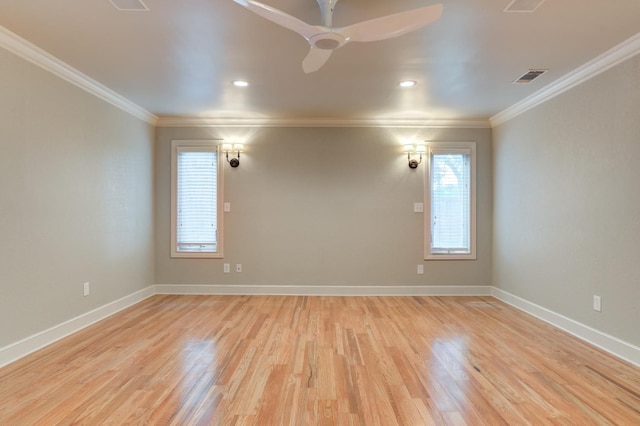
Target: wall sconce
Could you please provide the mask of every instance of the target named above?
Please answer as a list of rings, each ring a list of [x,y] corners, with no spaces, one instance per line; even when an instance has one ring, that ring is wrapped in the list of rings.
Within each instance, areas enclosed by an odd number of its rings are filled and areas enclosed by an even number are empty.
[[[243,144],[222,144],[222,151],[225,153],[227,162],[234,168],[239,166],[240,162],[240,153],[243,152]],[[234,151],[236,152],[236,157],[229,159],[229,152],[232,152],[232,156]]]
[[[420,145],[414,146],[413,144],[409,144],[404,146],[404,152],[407,153],[408,164],[411,169],[416,169],[423,159],[423,156],[426,152],[426,145]],[[413,158],[417,155],[419,155],[419,159]]]

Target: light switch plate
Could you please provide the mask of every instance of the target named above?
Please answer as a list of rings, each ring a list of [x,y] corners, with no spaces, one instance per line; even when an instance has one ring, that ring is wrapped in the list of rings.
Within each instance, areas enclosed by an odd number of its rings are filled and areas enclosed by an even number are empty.
[[[602,308],[601,307],[601,297],[597,295],[594,295],[593,298],[593,309],[598,312],[601,312]]]

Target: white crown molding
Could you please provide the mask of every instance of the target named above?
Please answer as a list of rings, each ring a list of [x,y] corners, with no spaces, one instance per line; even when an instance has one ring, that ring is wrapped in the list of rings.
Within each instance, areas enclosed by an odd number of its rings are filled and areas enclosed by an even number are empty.
[[[155,125],[158,118],[154,115],[105,86],[89,77],[36,46],[3,27],[0,25],[0,47],[1,47],[91,94],[130,114],[135,117],[152,125]]]
[[[491,128],[490,120],[458,120],[436,119],[293,119],[271,118],[249,118],[233,117],[227,118],[205,117],[186,117],[160,116],[156,124],[159,127],[368,127],[391,128]]]
[[[528,301],[498,288],[492,287],[492,296],[516,308],[542,320],[579,338],[611,354],[640,367],[640,348],[617,338],[597,330],[543,307]]]
[[[138,303],[155,294],[155,289],[153,285],[90,311],[43,331],[4,347],[0,349],[0,367],[4,366],[85,328],[118,312]]]
[[[499,113],[493,116],[490,121],[493,128],[541,104],[598,75],[640,53],[640,33],[638,33],[599,56],[567,74],[536,92]]]

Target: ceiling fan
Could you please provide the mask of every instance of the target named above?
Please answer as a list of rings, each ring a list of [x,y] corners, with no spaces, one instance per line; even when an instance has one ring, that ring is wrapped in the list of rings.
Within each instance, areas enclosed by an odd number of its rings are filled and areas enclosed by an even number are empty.
[[[442,4],[419,8],[361,22],[344,27],[332,28],[333,11],[338,0],[317,0],[321,10],[323,25],[319,26],[308,24],[286,13],[272,7],[253,0],[233,0],[238,4],[255,13],[273,22],[299,34],[309,42],[310,49],[302,64],[305,73],[315,72],[323,66],[331,55],[332,51],[350,42],[366,42],[382,40],[400,36],[432,23],[440,18],[442,14]]]

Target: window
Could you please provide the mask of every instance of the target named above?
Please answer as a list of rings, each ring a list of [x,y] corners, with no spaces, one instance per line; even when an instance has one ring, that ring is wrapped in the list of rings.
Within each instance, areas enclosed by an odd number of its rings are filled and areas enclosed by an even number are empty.
[[[222,258],[222,219],[220,206],[222,201],[221,163],[217,145],[217,141],[187,141],[177,140],[172,142],[172,216],[171,220],[172,228],[171,242],[172,246],[171,257],[177,257]]]
[[[476,147],[475,143],[450,142],[444,143],[430,143],[427,150],[426,197],[425,228],[426,232],[425,245],[425,259],[476,259],[475,240],[476,217],[475,219],[476,187],[475,177]]]

